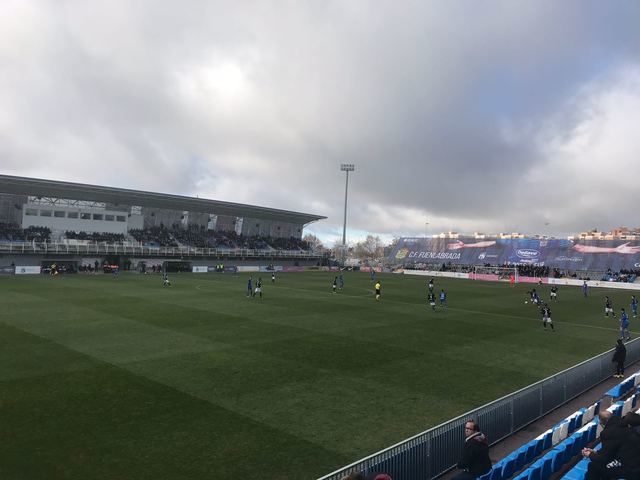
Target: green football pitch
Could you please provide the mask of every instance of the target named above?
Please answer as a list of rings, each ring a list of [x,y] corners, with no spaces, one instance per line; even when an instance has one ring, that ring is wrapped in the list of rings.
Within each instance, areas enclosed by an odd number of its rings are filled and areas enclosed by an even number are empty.
[[[537,308],[523,302],[530,286],[436,279],[436,291],[447,290],[449,306],[433,312],[426,304],[426,278],[404,275],[381,275],[383,299],[376,303],[368,273],[346,272],[344,290],[331,294],[332,272],[279,274],[275,284],[264,274],[264,299],[245,297],[248,274],[172,274],[172,286],[164,289],[159,275],[97,275],[0,277],[0,479],[149,479],[222,478],[313,479],[613,347],[618,334],[618,321],[603,316],[603,295],[610,294],[616,308],[629,306],[630,292],[592,288],[584,299],[579,287],[559,287],[559,301],[551,305],[556,332],[543,329]],[[549,286],[535,286],[547,300]]]

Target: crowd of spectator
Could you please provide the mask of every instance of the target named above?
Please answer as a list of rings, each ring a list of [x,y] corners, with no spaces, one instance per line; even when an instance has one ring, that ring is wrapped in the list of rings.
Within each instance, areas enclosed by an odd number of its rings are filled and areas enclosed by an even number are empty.
[[[70,231],[66,231],[64,236],[68,239],[81,240],[86,240],[94,242],[105,242],[113,244],[116,243],[120,243],[125,241],[125,237],[123,234],[103,232],[90,232],[90,233],[82,231],[78,232]]]
[[[31,226],[25,229],[20,228],[18,225],[11,223],[0,223],[0,241],[5,242],[46,242],[50,241],[51,230],[46,227],[41,227]]]
[[[518,273],[520,276],[541,278],[544,277],[548,277],[551,269],[547,266],[538,266],[531,264],[520,264],[516,265],[507,265],[513,268],[513,266],[517,267]]]
[[[153,246],[174,247],[178,246],[202,248],[235,249],[266,250],[294,250],[307,251],[311,248],[308,242],[291,237],[287,238],[274,238],[258,236],[248,236],[240,235],[234,232],[216,232],[199,225],[189,225],[186,229],[177,223],[169,229],[163,226],[128,231],[136,240],[146,246]]]
[[[165,247],[177,247],[178,244],[171,234],[171,231],[161,224],[160,226],[154,227],[150,227],[143,229],[133,229],[129,230],[129,234],[134,237],[135,240],[145,246],[158,247],[164,246]]]
[[[632,270],[622,269],[618,271],[614,272],[609,268],[605,273],[601,279],[603,281],[619,282],[628,283],[634,283],[636,279],[640,273],[640,270]]]

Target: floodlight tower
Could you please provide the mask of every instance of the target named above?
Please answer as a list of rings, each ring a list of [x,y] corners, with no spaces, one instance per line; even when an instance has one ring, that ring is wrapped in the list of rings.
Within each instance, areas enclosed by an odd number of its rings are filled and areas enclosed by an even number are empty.
[[[343,261],[346,254],[346,229],[347,207],[348,183],[349,176],[349,172],[355,170],[354,164],[340,164],[340,170],[346,172],[345,200],[344,205],[344,211],[343,234],[342,239],[343,255]]]

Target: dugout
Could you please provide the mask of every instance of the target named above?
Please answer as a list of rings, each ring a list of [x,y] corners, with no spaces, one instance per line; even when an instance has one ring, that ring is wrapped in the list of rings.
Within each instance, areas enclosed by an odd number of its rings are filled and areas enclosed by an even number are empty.
[[[191,262],[183,261],[164,261],[162,264],[162,268],[164,272],[169,273],[188,272],[192,272],[192,267]]]
[[[60,274],[65,273],[77,273],[78,269],[78,262],[70,260],[42,260],[40,264],[41,268],[41,273],[46,274],[50,274],[51,272],[52,265],[56,265],[57,272]]]

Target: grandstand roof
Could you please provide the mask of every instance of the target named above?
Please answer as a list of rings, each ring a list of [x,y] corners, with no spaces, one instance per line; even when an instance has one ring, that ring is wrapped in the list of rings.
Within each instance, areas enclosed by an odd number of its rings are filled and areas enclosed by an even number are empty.
[[[254,218],[300,224],[307,224],[328,217],[316,215],[244,204],[143,191],[75,183],[6,175],[0,175],[0,193],[58,198],[101,202],[124,205],[133,205],[172,210],[179,210],[243,217]]]

